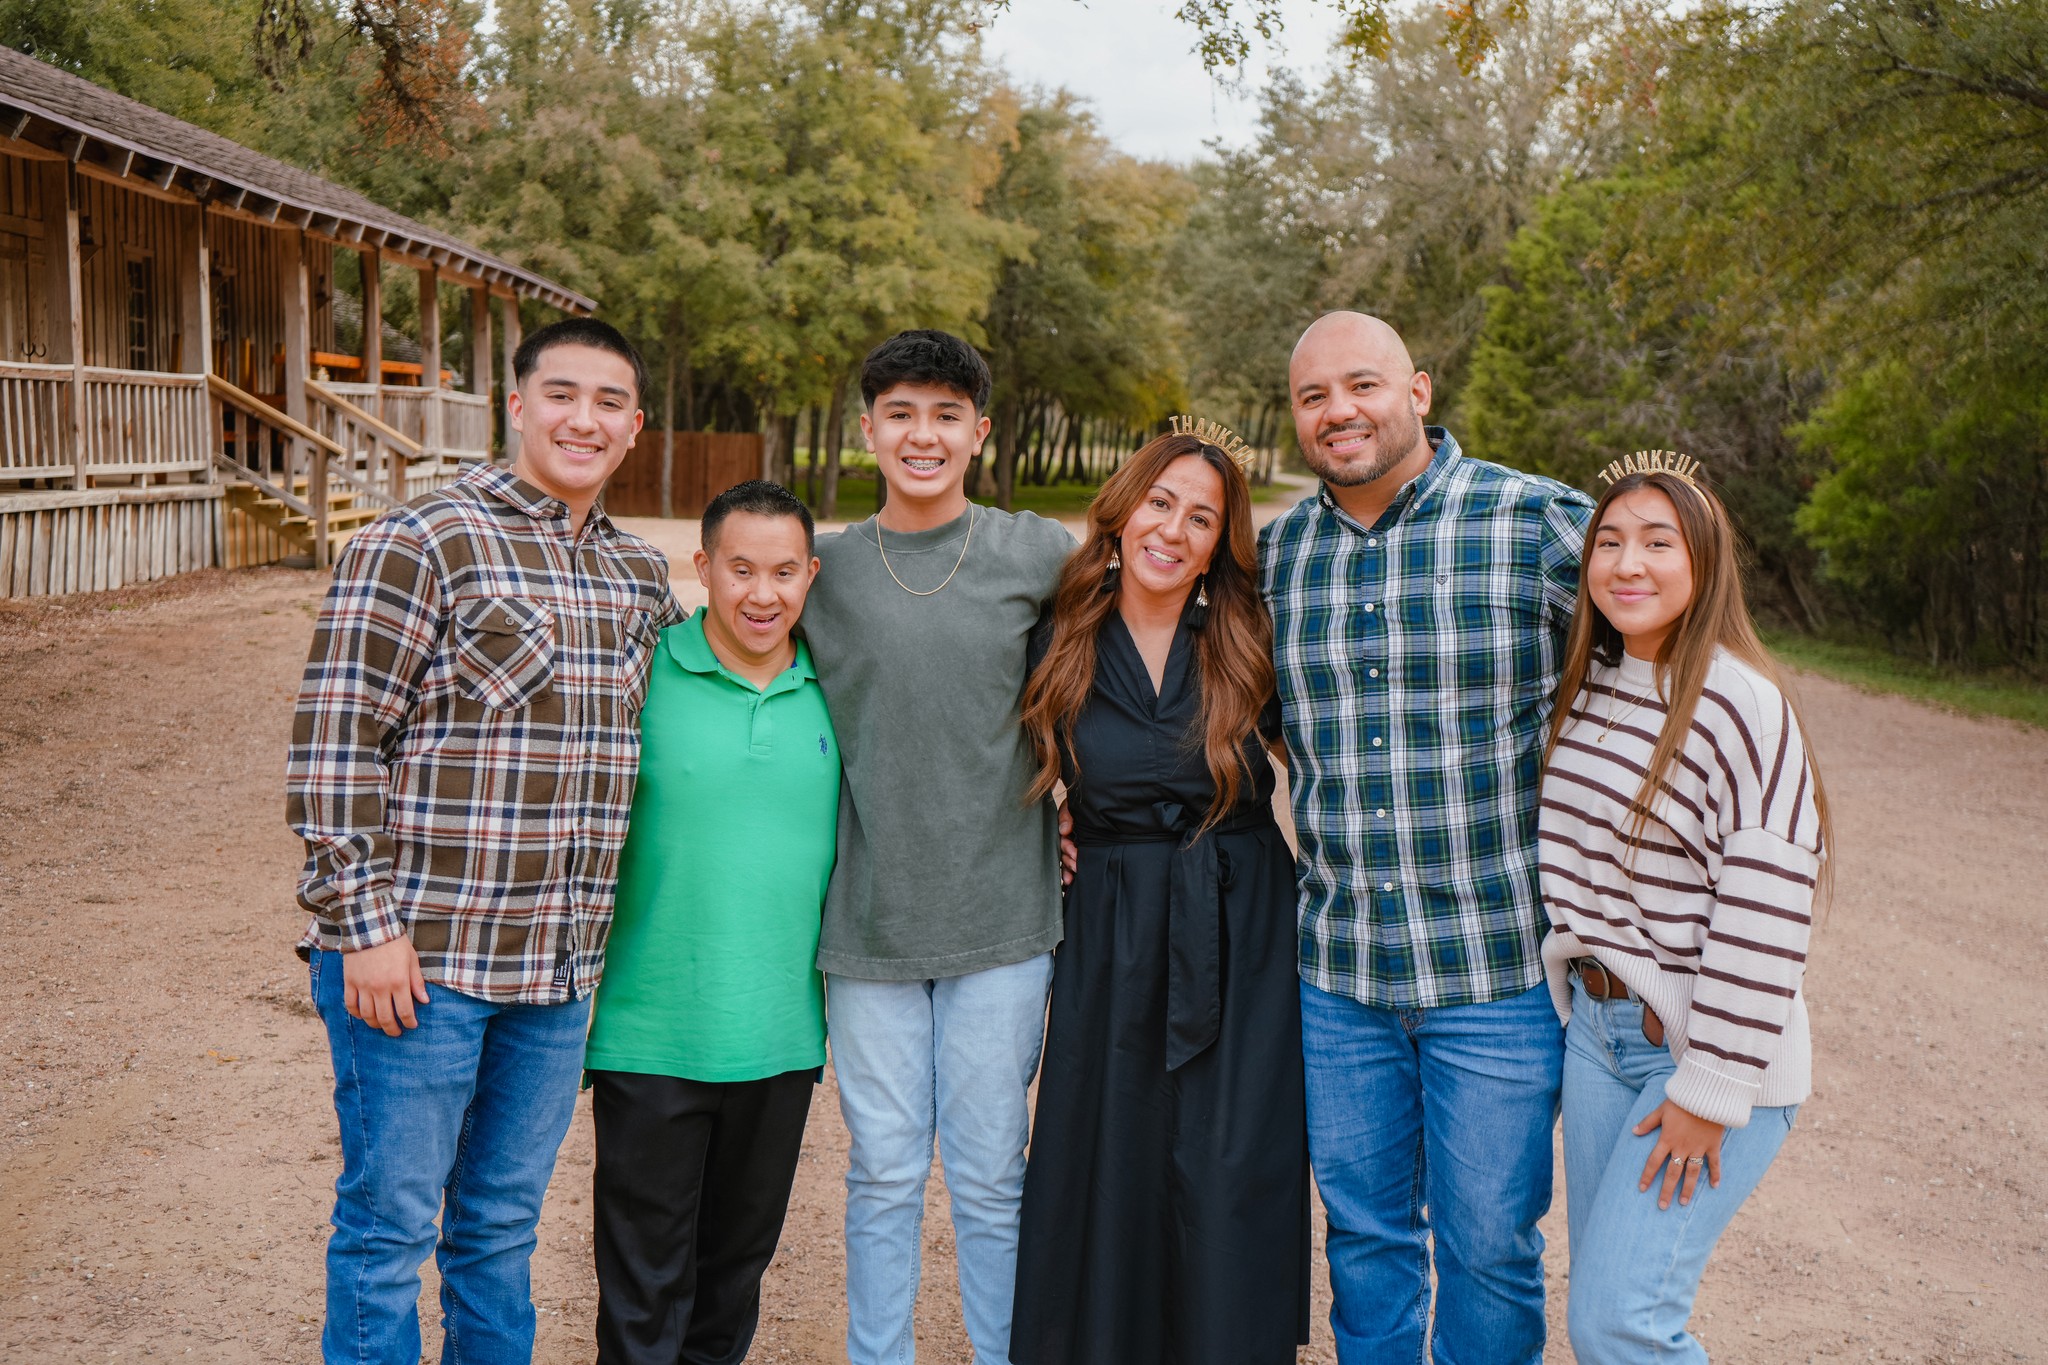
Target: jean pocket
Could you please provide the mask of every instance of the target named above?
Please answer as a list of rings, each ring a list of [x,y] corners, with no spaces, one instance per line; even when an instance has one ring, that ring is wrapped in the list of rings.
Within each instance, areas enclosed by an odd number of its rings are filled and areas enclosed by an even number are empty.
[[[458,687],[464,694],[497,710],[519,710],[546,696],[551,687],[555,662],[554,615],[547,606],[520,598],[488,597],[462,600],[455,603],[454,649]]]

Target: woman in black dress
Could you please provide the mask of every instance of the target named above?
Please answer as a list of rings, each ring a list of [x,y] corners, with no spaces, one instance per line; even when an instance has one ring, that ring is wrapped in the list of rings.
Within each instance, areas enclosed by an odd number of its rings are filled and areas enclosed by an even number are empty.
[[[1042,763],[1037,796],[1064,780],[1078,853],[1052,987],[1049,1028],[1023,1200],[1011,1361],[1028,1365],[1283,1365],[1308,1338],[1309,1221],[1292,856],[1273,819],[1266,741],[1277,734],[1268,617],[1256,593],[1254,528],[1239,441],[1205,422],[1147,444],[1106,484],[1091,507],[1090,535],[1067,563],[1024,699],[1024,722]]]

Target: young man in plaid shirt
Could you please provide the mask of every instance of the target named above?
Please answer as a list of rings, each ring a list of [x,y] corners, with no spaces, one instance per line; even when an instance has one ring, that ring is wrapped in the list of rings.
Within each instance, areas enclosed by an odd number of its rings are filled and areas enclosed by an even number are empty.
[[[592,990],[599,977],[638,760],[638,719],[658,631],[678,617],[660,552],[613,526],[596,501],[640,430],[644,368],[635,349],[607,324],[574,318],[537,331],[516,352],[508,415],[523,439],[512,470],[485,465],[379,519],[350,540],[321,609],[299,699],[288,766],[288,820],[308,846],[298,899],[313,917],[300,946],[331,1047],[343,1158],[327,1258],[326,1361],[410,1365],[419,1360],[418,1265],[437,1249],[447,1360],[527,1361],[536,1329],[527,1272],[543,1195],[573,1111]]]
[[[1543,983],[1536,819],[1541,750],[1575,595],[1589,499],[1560,484],[1464,456],[1446,430],[1423,427],[1432,388],[1390,326],[1356,313],[1335,313],[1310,326],[1293,353],[1288,384],[1301,449],[1323,486],[1262,533],[1262,588],[1274,618],[1276,668],[1290,762],[1299,859],[1303,1038],[1312,1167],[1327,1210],[1337,1352],[1345,1364],[1421,1360],[1430,1323],[1428,1238],[1435,1246],[1434,1360],[1540,1363],[1545,1333],[1539,1219],[1548,1208],[1564,1039]]]

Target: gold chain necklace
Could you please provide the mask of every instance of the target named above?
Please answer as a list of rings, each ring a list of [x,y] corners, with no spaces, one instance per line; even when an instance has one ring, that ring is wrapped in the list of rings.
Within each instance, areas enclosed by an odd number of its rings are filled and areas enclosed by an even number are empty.
[[[1614,689],[1604,730],[1596,738],[1596,743],[1604,745],[1605,739],[1611,735],[1622,720],[1630,716],[1645,703],[1649,700],[1649,695],[1636,696],[1634,701],[1626,711],[1618,711],[1620,691],[1618,684]]]
[[[969,549],[975,524],[974,507],[970,502],[968,514],[969,524],[960,555],[952,569],[943,581],[932,590],[912,590],[896,575],[887,558],[882,525],[878,517],[876,521],[877,542],[884,568],[897,586],[910,595],[921,596],[935,595],[946,587],[959,570]]]

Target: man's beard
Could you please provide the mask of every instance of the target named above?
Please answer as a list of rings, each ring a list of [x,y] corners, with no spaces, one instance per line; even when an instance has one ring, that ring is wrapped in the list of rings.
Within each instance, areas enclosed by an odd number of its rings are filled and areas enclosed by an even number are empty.
[[[1314,447],[1304,450],[1304,460],[1323,481],[1335,487],[1354,487],[1372,483],[1385,476],[1412,453],[1422,438],[1422,422],[1411,410],[1400,429],[1383,424],[1373,427],[1377,449],[1376,457],[1363,466],[1331,463],[1323,450],[1322,440],[1350,431],[1365,431],[1371,424],[1351,424],[1319,435]]]

